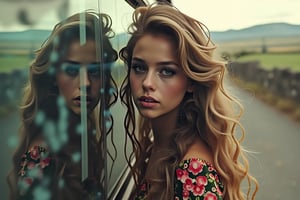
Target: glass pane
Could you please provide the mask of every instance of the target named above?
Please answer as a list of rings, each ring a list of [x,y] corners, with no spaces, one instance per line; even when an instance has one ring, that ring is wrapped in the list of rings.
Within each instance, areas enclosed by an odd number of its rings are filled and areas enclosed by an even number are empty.
[[[6,180],[6,176],[13,166],[12,157],[20,142],[19,129],[21,122],[19,107],[24,96],[23,89],[29,78],[29,67],[36,56],[36,52],[50,35],[51,31],[58,22],[76,13],[86,10],[90,10],[107,14],[112,20],[112,29],[115,34],[110,36],[109,40],[113,48],[117,51],[126,44],[128,38],[125,33],[131,18],[133,9],[123,0],[105,1],[85,0],[77,1],[65,0],[39,1],[31,0],[25,1],[17,0],[9,1],[1,0],[0,5],[0,87],[1,91],[0,102],[0,118],[2,138],[1,143],[1,158],[3,158],[3,164],[1,168],[1,199],[8,199],[9,189]],[[94,68],[100,67],[99,77],[101,77],[100,102],[95,108],[101,108],[98,114],[101,143],[97,144],[102,151],[102,167],[105,171],[101,173],[103,183],[101,192],[102,198],[109,195],[119,180],[126,166],[124,151],[125,132],[123,127],[124,109],[117,98],[116,103],[110,107],[104,103],[119,88],[124,75],[125,68],[119,59],[112,63],[104,63],[100,61],[105,58],[105,52],[101,51],[105,42],[105,37],[100,36],[99,32],[95,32],[95,43],[96,53],[93,58],[99,61],[99,65],[91,65],[98,63],[81,62],[70,59],[60,63],[60,69],[67,74],[77,73],[81,87],[94,74],[98,75]],[[64,150],[65,144],[71,142],[68,136],[59,134],[61,129],[68,127],[69,112],[66,100],[55,97],[56,105],[60,105],[57,114],[58,119],[51,124],[48,119],[46,111],[40,112],[39,108],[32,116],[35,120],[31,123],[38,124],[39,129],[55,134],[45,136],[50,144],[51,149]],[[80,133],[81,142],[85,140],[90,140],[88,135],[84,140],[83,134],[90,134],[89,127],[88,105],[91,100],[87,98],[75,100],[80,107],[80,121],[73,128]],[[81,143],[80,151],[76,151],[71,154],[73,161],[84,160],[87,164],[88,160],[84,157],[88,147],[92,145]],[[57,50],[51,54],[50,62],[53,67],[60,58],[61,52]],[[86,44],[88,40],[86,30],[80,29],[80,45]],[[80,165],[82,179],[89,175],[86,171],[92,165]],[[110,87],[107,81],[110,74],[108,67],[118,88]],[[67,44],[68,37],[63,40],[58,40],[56,45]],[[48,81],[43,79],[38,86],[42,88]],[[33,144],[26,144],[23,149],[24,153]],[[88,92],[88,88],[81,90],[81,96]],[[85,21],[88,19],[81,14],[80,20]],[[51,128],[57,128],[51,132]],[[50,106],[48,110],[53,111]],[[100,33],[104,31],[100,28]],[[34,137],[33,132],[29,132]],[[103,89],[107,86],[107,90]]]
[[[112,196],[114,192],[119,186],[121,178],[124,174],[127,166],[124,154],[125,137],[125,133],[123,123],[124,118],[126,110],[121,104],[119,98],[118,98],[117,102],[110,108],[108,113],[112,114],[113,120],[113,132],[108,134],[106,139],[107,143],[107,166],[108,194],[107,192],[108,198]],[[127,44],[128,37],[127,33],[127,28],[131,20],[133,10],[126,1],[120,0],[116,0],[110,1],[100,0],[99,3],[100,12],[109,14],[113,21],[112,28],[115,32],[115,36],[111,40],[113,47],[118,51]],[[119,58],[116,63],[112,67],[112,75],[119,90],[125,74],[125,69],[124,64]],[[126,150],[130,152],[130,149]]]

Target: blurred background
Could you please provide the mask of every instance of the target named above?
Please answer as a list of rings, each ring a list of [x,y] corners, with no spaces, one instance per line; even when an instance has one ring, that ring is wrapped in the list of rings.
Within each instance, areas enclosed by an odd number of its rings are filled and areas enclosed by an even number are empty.
[[[228,62],[228,72],[226,82],[226,88],[232,92],[241,101],[245,108],[244,115],[242,121],[246,131],[246,136],[243,145],[249,157],[251,173],[256,177],[260,184],[260,189],[257,195],[257,200],[292,199],[298,199],[300,186],[300,171],[298,167],[300,160],[298,153],[300,148],[300,12],[296,9],[300,8],[300,1],[296,0],[283,1],[260,0],[196,1],[175,0],[171,2],[179,9],[204,23],[210,32],[211,39],[217,46],[214,57]],[[11,157],[18,143],[18,134],[19,118],[18,107],[24,84],[28,77],[28,68],[36,50],[49,35],[51,30],[58,21],[74,13],[88,9],[92,9],[109,14],[112,18],[115,35],[111,40],[114,47],[118,50],[125,45],[128,38],[126,31],[127,27],[130,22],[133,9],[125,0],[80,0],[76,1],[68,0],[0,0],[0,132],[1,136],[0,145],[0,158],[2,162],[0,173],[0,199],[8,199],[8,187],[6,183],[6,176],[12,166]],[[114,139],[117,149],[115,153],[116,160],[111,171],[112,175],[107,187],[112,192],[122,177],[126,165],[123,150],[124,141],[123,118],[124,109],[118,102],[111,110],[115,121],[114,132]],[[124,65],[119,59],[113,69],[113,75],[119,85],[124,75]],[[111,140],[109,138],[107,147],[113,151]],[[109,169],[113,163],[110,158],[107,162]],[[130,2],[142,3],[137,0]]]

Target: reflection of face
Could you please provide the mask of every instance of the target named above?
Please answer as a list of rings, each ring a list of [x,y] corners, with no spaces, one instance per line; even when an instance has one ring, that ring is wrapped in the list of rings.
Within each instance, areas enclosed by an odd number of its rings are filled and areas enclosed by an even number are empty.
[[[57,83],[61,96],[63,96],[69,109],[76,114],[80,114],[81,110],[80,108],[82,101],[81,95],[86,98],[87,108],[88,113],[93,110],[99,101],[100,95],[101,82],[100,77],[100,68],[99,61],[96,56],[96,50],[95,41],[91,40],[87,40],[84,45],[80,45],[80,41],[75,41],[71,43],[68,54],[63,62],[60,66],[59,70],[56,77],[57,79]],[[84,87],[80,88],[80,78]],[[86,94],[83,92],[86,91]]]
[[[174,53],[175,47],[171,40],[167,37],[163,35],[153,35],[149,34],[144,36],[137,42],[133,52],[131,68],[129,80],[130,80],[130,84],[134,101],[142,116],[153,119],[167,114],[174,113],[176,117],[178,108],[189,86],[188,80],[178,63]]]

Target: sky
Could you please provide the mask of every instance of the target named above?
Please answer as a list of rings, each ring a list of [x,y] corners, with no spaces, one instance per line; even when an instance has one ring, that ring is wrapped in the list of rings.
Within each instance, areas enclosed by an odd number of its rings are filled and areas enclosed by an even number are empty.
[[[173,0],[173,2],[181,11],[190,15],[199,20],[207,26],[210,30],[215,31],[222,31],[232,29],[240,29],[248,27],[259,24],[271,23],[276,22],[284,22],[294,24],[300,24],[300,1],[298,0],[224,0],[211,0],[207,1],[199,0]],[[195,2],[193,3],[186,3],[188,2]]]
[[[223,31],[231,29],[240,29],[259,24],[278,22],[284,22],[294,24],[300,24],[300,11],[299,13],[300,4],[300,0],[210,0],[173,0],[174,5],[180,10],[205,24],[210,31]],[[110,14],[113,19],[113,25],[117,32],[121,32],[125,31],[127,26],[131,20],[131,14],[133,10],[126,4],[124,0],[0,0],[0,31],[18,31],[30,28],[51,29],[60,20],[59,16],[63,16],[62,14],[58,15],[60,8],[66,16],[76,12],[91,8]],[[24,26],[19,23],[18,18],[20,14],[20,10],[25,14],[31,25]]]

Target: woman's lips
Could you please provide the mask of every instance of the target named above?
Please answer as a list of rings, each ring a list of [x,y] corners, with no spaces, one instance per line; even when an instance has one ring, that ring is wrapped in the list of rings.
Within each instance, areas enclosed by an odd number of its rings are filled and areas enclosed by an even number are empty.
[[[149,96],[142,96],[139,98],[138,99],[142,107],[149,108],[151,108],[155,106],[160,102],[158,101],[153,98]]]
[[[80,106],[82,102],[82,97],[77,97],[73,99],[74,103],[78,106]],[[86,101],[86,105],[88,105],[92,102],[92,98],[88,96],[85,97]]]

